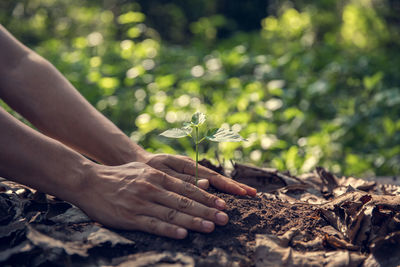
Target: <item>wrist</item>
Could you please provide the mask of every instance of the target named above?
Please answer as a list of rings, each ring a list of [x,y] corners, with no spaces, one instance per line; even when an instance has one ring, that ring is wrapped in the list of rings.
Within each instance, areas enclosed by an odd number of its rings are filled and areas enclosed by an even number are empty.
[[[125,146],[117,150],[119,151],[118,155],[110,165],[121,165],[126,164],[132,162],[145,162],[148,157],[152,154],[137,144],[131,141],[129,146]]]
[[[60,178],[56,184],[53,184],[53,188],[47,191],[59,198],[69,202],[75,205],[77,205],[82,195],[85,191],[91,184],[89,177],[91,177],[92,170],[96,164],[80,155],[76,155],[78,156],[70,162],[65,163],[61,169],[65,172],[59,176]],[[64,170],[64,166],[68,168]]]
[[[153,155],[152,153],[147,151],[139,145],[135,144],[136,147],[134,151],[135,157],[136,158],[132,161],[141,162],[146,162],[148,158],[152,155]]]
[[[146,150],[121,133],[122,137],[121,135],[115,142],[110,142],[113,144],[106,147],[101,153],[96,153],[98,154],[92,158],[105,165],[114,166],[126,164],[132,162],[144,162],[147,157],[152,153],[146,151]]]
[[[88,196],[93,189],[102,181],[98,180],[101,178],[98,173],[98,169],[105,165],[98,164],[89,160],[80,163],[78,168],[69,174],[73,176],[74,181],[70,183],[68,192],[65,192],[65,195],[63,199],[81,208],[86,204],[84,203],[92,201]]]

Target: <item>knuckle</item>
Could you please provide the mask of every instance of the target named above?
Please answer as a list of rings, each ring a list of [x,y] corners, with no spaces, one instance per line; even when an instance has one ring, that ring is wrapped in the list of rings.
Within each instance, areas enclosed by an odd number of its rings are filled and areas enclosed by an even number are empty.
[[[146,168],[144,172],[144,174],[148,177],[152,177],[157,176],[159,172],[156,170],[152,168]]]
[[[204,193],[204,200],[206,204],[207,202],[207,205],[212,206],[216,203],[214,202],[219,198],[211,194],[206,193],[205,195]]]
[[[139,210],[134,211],[128,208],[119,206],[115,206],[117,207],[114,207],[115,215],[116,215],[115,217],[122,221],[125,221],[134,222],[139,211]],[[112,217],[108,217],[107,220],[109,220],[115,222],[115,221]]]
[[[161,184],[162,185],[166,184],[166,183],[168,179],[168,175],[165,173],[161,171],[153,170],[149,170],[147,175],[148,175],[149,180],[155,183]]]
[[[160,234],[162,234],[168,236],[173,236],[173,233],[176,233],[177,227],[172,225],[166,224],[164,224],[160,229]]]
[[[193,180],[192,176],[188,175],[183,175],[182,178],[183,181],[187,183],[193,184],[194,182],[194,178]]]
[[[134,203],[136,207],[143,208],[141,207],[146,207],[148,205],[148,201],[147,201],[142,198],[135,196],[133,196],[131,197],[129,202]]]
[[[192,200],[185,197],[182,197],[178,198],[178,207],[181,209],[186,209],[190,208],[193,204],[193,201]]]
[[[142,182],[140,185],[141,189],[143,189],[145,191],[152,191],[152,190],[154,187],[151,183],[147,182]]]
[[[160,192],[161,190],[157,187],[150,183],[146,181],[137,181],[136,184],[137,191],[140,193],[148,194],[149,193]]]
[[[149,218],[147,225],[147,230],[150,232],[156,233],[158,230],[158,224],[156,219],[154,218]]]
[[[192,184],[187,182],[184,182],[184,189],[185,193],[193,193],[197,192],[198,188]]]
[[[162,172],[161,172],[158,177],[159,177],[159,180],[160,184],[165,184],[167,179],[168,179],[168,177],[166,173]]]
[[[190,173],[190,170],[194,168],[193,167],[192,165],[193,165],[191,161],[185,160],[182,168],[182,173]]]
[[[201,226],[202,219],[198,217],[193,217],[190,222],[190,225],[194,228],[202,227]]]
[[[153,159],[159,164],[163,164],[168,161],[169,157],[170,158],[169,154],[157,154],[157,156]]]
[[[161,185],[165,188],[176,188],[178,186],[177,183],[177,182],[179,179],[174,178],[176,177],[172,177],[166,176],[164,180],[162,181],[165,182]]]
[[[202,217],[205,218],[209,218],[213,219],[215,217],[213,216],[216,212],[217,211],[209,208],[205,208],[202,212]]]
[[[177,210],[171,209],[167,212],[166,217],[165,219],[167,219],[165,220],[169,222],[174,221],[175,218],[177,214]]]

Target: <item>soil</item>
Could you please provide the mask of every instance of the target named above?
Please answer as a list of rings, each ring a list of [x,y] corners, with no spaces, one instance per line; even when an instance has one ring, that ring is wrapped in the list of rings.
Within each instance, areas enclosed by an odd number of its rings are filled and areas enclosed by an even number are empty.
[[[256,187],[259,192],[256,197],[241,197],[229,195],[210,188],[209,191],[224,199],[227,203],[226,213],[231,217],[227,226],[217,227],[211,235],[191,232],[185,240],[174,240],[140,232],[110,229],[90,220],[82,211],[68,203],[17,184],[4,180],[0,181],[0,266],[7,266],[398,266],[400,262],[400,188],[398,181],[387,179],[391,184],[386,184],[349,177],[338,178],[322,168],[318,168],[312,173],[296,176],[274,170],[237,164],[231,174],[232,178]],[[203,159],[202,164],[223,174],[224,169]]]

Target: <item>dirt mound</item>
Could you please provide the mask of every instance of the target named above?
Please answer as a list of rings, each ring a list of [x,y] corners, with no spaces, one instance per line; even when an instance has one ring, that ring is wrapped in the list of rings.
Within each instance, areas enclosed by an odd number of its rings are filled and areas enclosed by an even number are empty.
[[[81,266],[94,265],[117,266],[397,266],[400,262],[400,187],[396,185],[386,185],[373,181],[367,181],[350,177],[337,178],[322,168],[318,168],[312,173],[302,175],[297,177],[271,169],[263,169],[245,165],[236,164],[232,174],[232,178],[256,187],[259,192],[257,197],[238,197],[219,192],[214,189],[209,190],[225,200],[228,207],[226,211],[231,220],[225,227],[217,227],[211,235],[191,232],[185,240],[173,240],[140,232],[122,231],[106,228],[92,221],[80,210],[66,202],[5,180],[0,182],[0,265],[37,266]],[[205,160],[201,163],[220,172],[225,172],[220,166],[213,166]]]

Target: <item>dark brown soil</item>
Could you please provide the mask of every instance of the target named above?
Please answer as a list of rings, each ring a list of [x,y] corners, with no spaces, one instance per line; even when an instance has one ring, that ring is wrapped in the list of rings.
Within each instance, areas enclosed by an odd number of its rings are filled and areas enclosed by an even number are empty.
[[[338,178],[321,168],[317,168],[315,172],[297,177],[270,169],[263,169],[237,164],[232,174],[233,178],[257,187],[260,193],[255,197],[239,197],[219,192],[214,189],[209,190],[225,200],[228,207],[226,211],[231,220],[225,227],[218,227],[211,235],[191,232],[185,240],[173,240],[140,232],[122,231],[105,228],[87,218],[80,210],[65,202],[4,180],[0,184],[0,266],[86,266],[90,265],[125,266],[397,266],[400,262],[400,187],[347,177]],[[202,163],[220,172],[225,171],[204,161]]]

